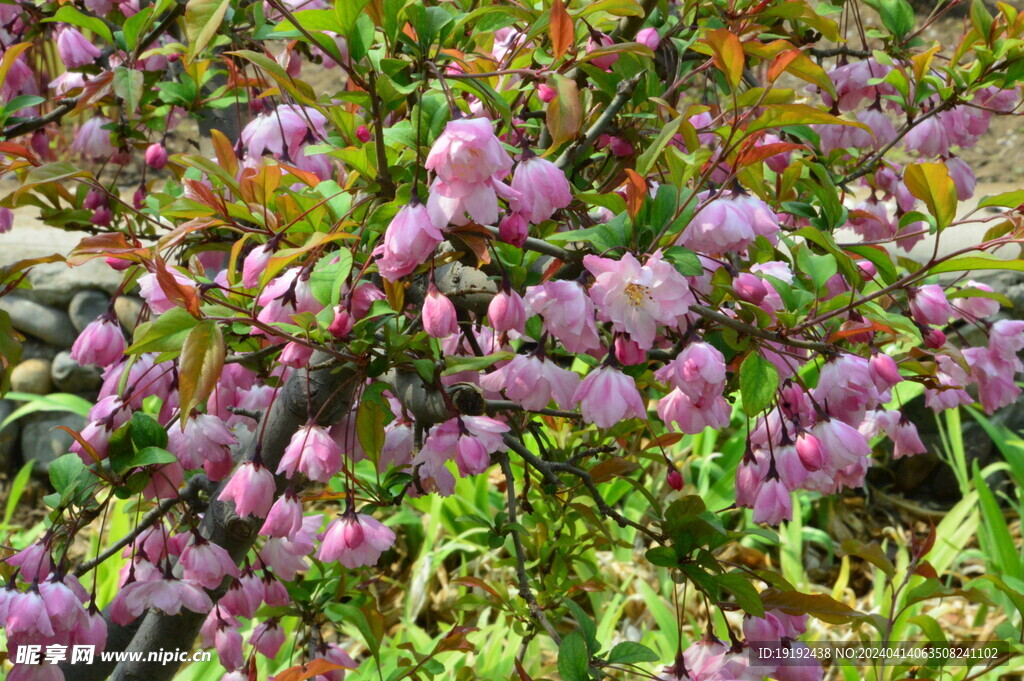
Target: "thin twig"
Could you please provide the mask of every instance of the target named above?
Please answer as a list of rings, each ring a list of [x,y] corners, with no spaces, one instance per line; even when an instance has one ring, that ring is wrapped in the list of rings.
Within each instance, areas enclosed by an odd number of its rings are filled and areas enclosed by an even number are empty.
[[[619,111],[624,107],[631,97],[634,89],[645,72],[641,72],[634,77],[621,81],[617,88],[617,93],[603,113],[587,131],[583,137],[579,139],[563,152],[556,162],[557,166],[564,171],[572,167],[579,156],[588,149],[614,120]]]
[[[563,262],[570,262],[581,257],[582,254],[572,252],[550,243],[543,240],[531,237],[528,237],[522,246],[522,249],[532,251],[553,257]],[[483,226],[483,228],[495,238],[499,238],[499,228],[491,226]]]
[[[744,334],[790,346],[826,353],[835,353],[835,347],[826,343],[791,338],[776,332],[769,331],[740,321],[703,305],[691,305],[690,311],[704,318],[722,325]]]
[[[509,400],[486,400],[486,409],[488,412],[511,411],[524,412],[573,419],[579,419],[583,417],[577,412],[545,408],[533,410],[527,409]]]

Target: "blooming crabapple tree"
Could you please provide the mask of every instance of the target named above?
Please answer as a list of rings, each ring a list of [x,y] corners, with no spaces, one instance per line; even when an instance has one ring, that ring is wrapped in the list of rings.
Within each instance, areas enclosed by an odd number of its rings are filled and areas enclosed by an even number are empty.
[[[1024,322],[997,318],[1004,295],[971,278],[978,270],[1024,269],[1004,248],[1020,242],[1022,191],[984,198],[979,205],[1006,209],[997,217],[957,207],[976,190],[971,168],[956,152],[974,146],[996,116],[1014,115],[1019,105],[1024,17],[1008,4],[972,4],[961,39],[949,46],[925,41],[922,30],[962,2],[939,3],[929,17],[916,17],[906,1],[638,0],[490,2],[156,0],[2,4],[3,173],[16,181],[0,209],[6,231],[16,210],[85,235],[75,251],[45,259],[75,266],[98,258],[123,274],[122,294],[138,290],[146,306],[128,336],[112,311],[88,326],[72,348],[74,360],[104,368],[104,386],[69,454],[52,463],[47,528],[37,540],[5,559],[0,614],[8,647],[91,645],[107,652],[212,647],[228,681],[258,678],[477,678],[466,657],[497,643],[475,638],[471,613],[418,650],[391,646],[382,585],[402,589],[401,555],[418,523],[416,500],[459,495],[473,479],[487,479],[490,517],[478,517],[502,563],[461,583],[501,613],[524,646],[503,677],[619,678],[816,681],[823,669],[756,663],[744,651],[750,641],[797,649],[810,617],[892,632],[900,584],[929,584],[925,598],[950,593],[927,558],[936,536],[910,537],[911,563],[889,570],[893,617],[864,614],[822,594],[801,594],[778,574],[721,560],[723,549],[752,537],[776,543],[771,527],[793,518],[795,500],[857,494],[873,462],[925,451],[902,402],[920,394],[934,412],[977,403],[989,413],[1017,399]],[[617,548],[669,573],[679,589],[661,598],[703,603],[708,633],[666,655],[620,637],[599,641],[587,592],[601,588],[598,568],[581,578],[582,552]],[[9,679],[168,679],[178,664],[97,662],[88,666],[14,664]],[[131,513],[132,531],[105,539],[83,558],[74,541],[114,513]],[[714,432],[737,435],[745,445],[711,465],[693,442]],[[19,337],[0,311],[3,380],[19,355]],[[0,271],[4,295],[26,286],[27,260]],[[697,470],[716,475],[715,494],[697,495]],[[969,247],[939,248],[956,231],[976,237]],[[854,542],[843,547],[883,565],[889,560]],[[102,570],[118,583],[109,600],[99,597]]]

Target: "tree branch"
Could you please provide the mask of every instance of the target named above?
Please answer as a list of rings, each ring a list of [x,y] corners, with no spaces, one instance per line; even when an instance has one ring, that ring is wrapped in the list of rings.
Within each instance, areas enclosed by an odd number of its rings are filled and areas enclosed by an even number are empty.
[[[634,77],[621,81],[617,88],[617,93],[603,113],[587,131],[583,137],[579,139],[563,152],[556,162],[557,166],[564,171],[572,167],[579,155],[588,149],[613,121],[618,113],[622,109],[632,96],[633,90],[645,72],[641,72]]]
[[[690,311],[704,318],[722,325],[744,334],[751,336],[794,347],[825,353],[835,353],[835,346],[825,343],[791,338],[780,333],[766,330],[746,323],[728,316],[703,305],[691,305]]]

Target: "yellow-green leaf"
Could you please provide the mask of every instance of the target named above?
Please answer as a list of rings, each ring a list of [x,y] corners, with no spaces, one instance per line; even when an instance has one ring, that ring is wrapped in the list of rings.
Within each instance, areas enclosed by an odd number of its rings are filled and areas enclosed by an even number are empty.
[[[709,47],[716,66],[726,77],[731,86],[735,88],[741,81],[744,67],[744,54],[742,44],[736,35],[725,29],[716,29],[708,32],[701,42]]]
[[[185,12],[185,32],[189,42],[187,60],[191,61],[207,47],[220,27],[229,6],[231,0],[188,0]]]
[[[820,109],[804,104],[781,104],[771,106],[759,117],[751,123],[747,130],[749,132],[765,129],[782,127],[792,125],[806,125],[819,124],[846,125],[859,127],[871,133],[870,128],[860,122],[842,119]]]
[[[955,186],[944,163],[916,163],[908,166],[904,175],[904,181],[911,194],[925,202],[931,215],[935,217],[939,231],[951,223],[955,217],[957,206],[957,195]]]
[[[582,121],[582,107],[578,90],[575,81],[559,74],[552,75],[557,95],[547,106],[547,124],[552,137],[552,149],[556,149],[566,142],[574,138],[579,131]]]
[[[213,320],[205,320],[196,326],[186,338],[182,350],[179,371],[179,386],[181,421],[183,425],[193,408],[208,398],[220,377],[225,358],[225,347],[220,328]]]

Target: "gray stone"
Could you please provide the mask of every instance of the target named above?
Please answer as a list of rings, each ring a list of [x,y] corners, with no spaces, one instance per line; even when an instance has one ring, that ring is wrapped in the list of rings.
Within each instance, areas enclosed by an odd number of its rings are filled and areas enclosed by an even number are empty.
[[[77,337],[77,333],[67,313],[63,310],[37,303],[20,296],[8,295],[0,299],[0,307],[10,315],[12,326],[16,329],[60,348],[70,348]]]
[[[21,446],[22,456],[25,461],[33,460],[37,462],[33,472],[40,474],[45,473],[53,460],[70,452],[70,448],[74,441],[71,435],[58,428],[64,426],[76,431],[83,429],[87,423],[85,418],[69,412],[38,412],[24,417],[22,427]]]
[[[60,351],[60,349],[42,342],[34,340],[26,336],[26,341],[22,343],[22,349],[21,360],[24,361],[30,359],[43,359],[52,361]]]
[[[69,352],[63,351],[57,355],[52,364],[51,371],[51,376],[53,383],[60,392],[77,393],[86,393],[97,390],[102,382],[102,371],[94,365],[81,366],[71,357]]]
[[[0,430],[0,471],[10,471],[12,467],[12,462],[16,455],[20,432],[20,421],[15,421]],[[4,422],[17,407],[17,404],[10,400],[0,399],[0,425]]]
[[[80,332],[89,324],[105,313],[109,309],[110,298],[107,294],[96,290],[82,290],[74,295],[68,307],[68,313],[76,330]]]
[[[46,395],[52,391],[51,369],[51,362],[44,359],[29,359],[18,364],[11,372],[11,391],[42,395]]]
[[[129,331],[133,331],[136,326],[144,304],[141,298],[133,296],[120,296],[115,299],[114,306],[115,312],[119,321],[124,328]]]
[[[51,263],[33,267],[28,276],[32,288],[24,293],[26,297],[36,302],[66,307],[77,292],[86,289],[101,290],[111,295],[118,289],[124,274],[109,267],[101,257],[73,268],[64,263]]]

